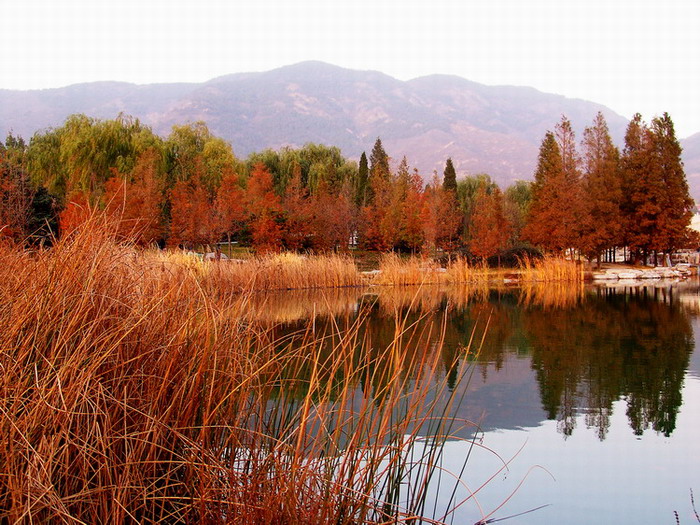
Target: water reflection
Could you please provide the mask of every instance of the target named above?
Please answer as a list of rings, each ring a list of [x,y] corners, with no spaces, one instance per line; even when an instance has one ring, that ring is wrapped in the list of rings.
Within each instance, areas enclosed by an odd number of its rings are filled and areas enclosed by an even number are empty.
[[[635,284],[630,286],[586,288],[579,286],[536,285],[522,288],[449,287],[352,289],[329,292],[284,293],[253,298],[261,322],[274,323],[276,336],[284,340],[303,329],[308,336],[308,318],[314,318],[312,329],[317,337],[327,338],[320,345],[332,350],[336,335],[363,319],[358,335],[377,356],[395,342],[400,333],[402,352],[423,353],[426,345],[440,349],[443,369],[449,387],[467,389],[457,417],[479,422],[483,430],[532,427],[547,419],[556,421],[558,430],[564,438],[572,435],[582,420],[603,441],[609,433],[614,402],[624,400],[627,419],[634,435],[642,435],[647,428],[668,437],[673,433],[682,399],[681,393],[684,377],[694,345],[691,317],[698,313],[697,285],[672,286]],[[373,374],[371,384],[360,380],[356,388],[380,401],[381,382],[393,376],[388,372]],[[466,360],[473,364],[473,376],[469,382],[457,386],[457,366]],[[409,376],[419,373],[416,369],[402,371]],[[326,380],[340,383],[343,377],[332,377]],[[418,358],[406,362],[421,363]]]

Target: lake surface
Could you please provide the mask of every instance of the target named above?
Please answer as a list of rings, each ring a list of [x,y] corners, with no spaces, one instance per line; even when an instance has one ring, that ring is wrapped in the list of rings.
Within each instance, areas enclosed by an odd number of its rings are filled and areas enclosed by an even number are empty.
[[[368,316],[361,336],[377,347],[388,346],[396,334],[397,318],[420,328],[444,356],[447,384],[459,391],[457,416],[473,423],[458,432],[464,439],[447,442],[442,467],[448,471],[459,472],[468,454],[467,467],[461,477],[466,485],[457,492],[458,502],[485,483],[484,487],[450,516],[454,523],[474,523],[483,518],[501,518],[546,505],[539,510],[510,519],[508,523],[528,524],[555,523],[676,523],[674,511],[679,513],[681,523],[694,523],[689,490],[695,488],[700,504],[700,358],[694,350],[700,334],[700,288],[697,282],[637,284],[609,287],[543,286],[526,289],[401,289],[353,290],[316,294],[310,292],[281,294],[265,297],[267,322],[275,323],[279,332],[289,333],[308,325],[308,319],[314,318],[313,330],[325,331],[352,323],[358,315]],[[450,363],[470,361],[469,379],[457,381],[457,368]],[[433,495],[438,507],[447,504],[452,487]]]

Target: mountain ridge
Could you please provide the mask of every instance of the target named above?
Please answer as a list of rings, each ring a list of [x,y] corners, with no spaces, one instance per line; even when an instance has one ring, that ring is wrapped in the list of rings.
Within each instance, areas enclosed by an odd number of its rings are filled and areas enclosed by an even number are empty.
[[[459,175],[487,172],[503,186],[517,179],[531,180],[536,164],[538,149],[545,132],[553,129],[563,113],[570,119],[579,139],[598,111],[605,115],[614,141],[621,146],[628,120],[598,103],[543,92],[528,86],[488,86],[454,75],[433,74],[402,81],[381,72],[346,69],[319,61],[307,61],[267,71],[227,74],[199,83],[134,84],[116,81],[100,81],[43,90],[0,90],[0,137],[11,131],[27,139],[40,130],[61,125],[69,114],[82,113],[98,118],[115,118],[120,112],[138,118],[161,135],[167,135],[173,125],[204,120],[213,133],[230,142],[239,157],[267,148],[296,147],[308,142],[318,142],[337,147],[349,158],[358,159],[362,151],[369,151],[377,137],[381,137],[387,151],[397,163],[403,156],[428,179],[434,170],[441,174],[447,157],[451,156]],[[684,157],[693,196],[700,195],[700,142],[700,132],[681,142],[686,150]]]

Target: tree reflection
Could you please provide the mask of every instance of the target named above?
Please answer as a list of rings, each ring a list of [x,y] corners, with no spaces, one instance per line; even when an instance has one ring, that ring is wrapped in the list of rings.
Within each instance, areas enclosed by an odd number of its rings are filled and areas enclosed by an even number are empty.
[[[577,421],[582,421],[603,440],[609,431],[614,402],[624,400],[627,406],[626,414],[633,432],[639,436],[648,428],[669,437],[675,428],[685,372],[695,344],[688,311],[671,289],[640,287],[630,290],[542,287],[521,289],[449,288],[392,289],[316,301],[327,308],[327,313],[316,318],[313,335],[307,332],[296,337],[317,338],[321,357],[332,352],[339,334],[363,318],[357,334],[357,346],[366,349],[354,356],[372,363],[372,377],[359,377],[356,387],[364,396],[371,396],[375,404],[380,404],[388,382],[413,377],[420,373],[421,360],[416,357],[427,352],[441,351],[442,373],[449,389],[468,388],[457,381],[458,367],[467,360],[481,377],[481,386],[488,385],[512,359],[528,358],[538,386],[541,406],[546,418],[557,421],[557,428],[565,438],[575,431]],[[493,414],[503,410],[503,403],[485,390],[474,403],[466,395],[466,403],[473,412]],[[301,321],[277,326],[274,337],[283,344],[295,344],[282,336],[309,324]],[[265,304],[267,318],[296,318],[298,311],[286,305],[286,315],[275,314],[269,307],[274,303],[268,300]],[[397,371],[385,356],[389,347],[402,354],[402,369]],[[500,413],[500,424],[508,424],[507,417],[520,418],[511,425],[529,424],[521,414],[507,415]],[[340,387],[346,379],[336,371],[335,376],[325,378],[333,389]],[[502,395],[518,395],[518,389],[504,385]],[[309,363],[289,374],[309,375]]]
[[[523,311],[523,328],[530,340],[533,366],[540,386],[542,404],[549,418],[558,420],[560,429],[566,437],[573,431],[576,411],[584,411],[587,425],[596,429],[600,439],[604,439],[608,431],[613,402],[619,399],[626,399],[629,422],[635,434],[639,435],[649,428],[668,436],[675,430],[676,417],[682,402],[681,391],[684,376],[694,344],[691,323],[685,310],[671,300],[661,301],[651,293],[628,294],[613,289],[588,295],[578,307],[571,309],[547,310],[534,306]]]

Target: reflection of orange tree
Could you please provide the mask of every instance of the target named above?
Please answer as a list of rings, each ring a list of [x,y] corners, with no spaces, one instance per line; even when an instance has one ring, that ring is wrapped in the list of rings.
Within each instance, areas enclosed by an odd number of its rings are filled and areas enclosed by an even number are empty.
[[[609,415],[614,401],[624,396],[628,403],[627,414],[635,434],[640,434],[648,427],[669,436],[675,427],[675,418],[681,403],[681,390],[684,373],[693,346],[691,329],[687,315],[680,308],[648,299],[629,301],[624,296],[609,292],[598,297],[589,296],[576,310],[548,309],[544,315],[541,308],[527,308],[523,314],[523,327],[531,343],[533,364],[540,387],[543,406],[550,419],[559,418],[561,431],[568,436],[574,429],[576,408],[586,406],[586,424],[596,427],[600,438],[605,438],[609,424]]]

